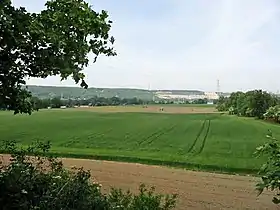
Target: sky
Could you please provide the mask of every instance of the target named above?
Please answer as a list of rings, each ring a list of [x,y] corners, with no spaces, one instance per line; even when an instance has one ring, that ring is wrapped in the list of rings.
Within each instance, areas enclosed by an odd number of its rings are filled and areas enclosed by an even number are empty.
[[[115,46],[118,56],[112,57],[99,57],[96,63],[92,63],[83,71],[86,75],[86,80],[90,87],[122,87],[150,89],[192,89],[208,91],[217,91],[217,79],[220,84],[220,90],[224,92],[241,90],[262,89],[275,92],[280,90],[280,0],[274,0],[134,0],[87,0],[96,11],[104,10],[108,11],[110,18],[113,22],[111,33],[116,39]],[[50,77],[46,79],[29,79],[26,83],[36,85],[77,86],[71,79],[61,82],[59,77]],[[39,12],[44,8],[45,0],[13,0],[14,6],[23,6],[32,12]],[[91,61],[95,57],[88,55]]]

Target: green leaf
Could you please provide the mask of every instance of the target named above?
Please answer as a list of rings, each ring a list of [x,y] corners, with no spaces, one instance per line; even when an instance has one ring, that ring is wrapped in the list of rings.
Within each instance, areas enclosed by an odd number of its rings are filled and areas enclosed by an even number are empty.
[[[70,76],[84,88],[88,87],[84,79],[83,68],[87,66],[89,61],[88,54],[92,51],[96,56],[103,55],[109,56],[117,55],[112,47],[112,42],[108,42],[111,21],[107,19],[109,17],[107,12],[103,10],[99,13],[95,12],[89,4],[82,0],[50,0],[46,2],[46,8],[37,14],[33,13],[28,13],[25,8],[16,9],[11,3],[11,1],[6,0],[1,2],[1,14],[0,37],[3,37],[0,43],[0,48],[5,45],[6,46],[2,52],[2,60],[6,60],[1,67],[3,69],[4,75],[0,79],[0,101],[3,106],[15,111],[14,114],[23,113],[27,113],[31,114],[33,110],[32,103],[28,100],[24,100],[32,97],[30,93],[23,93],[21,88],[25,83],[25,78],[30,77],[45,78],[49,76],[60,76],[63,81]],[[17,49],[19,53],[11,53],[12,49]],[[17,63],[15,61],[20,59],[23,62]],[[10,74],[11,70],[15,74]],[[86,41],[91,38],[89,43]]]

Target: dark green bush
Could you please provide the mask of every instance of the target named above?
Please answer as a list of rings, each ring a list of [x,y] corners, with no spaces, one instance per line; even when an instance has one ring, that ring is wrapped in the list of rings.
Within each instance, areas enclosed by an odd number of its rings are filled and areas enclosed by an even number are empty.
[[[280,102],[278,97],[265,91],[259,90],[251,90],[253,91],[248,91],[245,93],[240,91],[231,93],[230,97],[228,98],[221,96],[217,102],[217,103],[216,107],[218,111],[227,111],[232,115],[242,116],[249,117],[254,117],[259,119],[263,119],[265,113],[269,108],[274,106],[279,105]]]
[[[267,158],[267,160],[262,166],[260,170],[260,174],[262,175],[261,180],[257,185],[257,189],[260,195],[262,194],[264,190],[269,190],[275,193],[272,200],[274,204],[280,204],[280,150],[280,145],[278,140],[273,137],[271,131],[267,136],[269,140],[268,142],[264,144],[257,148],[256,152],[259,156],[263,156]]]
[[[69,170],[64,168],[62,162],[52,157],[48,157],[47,153],[50,148],[50,144],[37,143],[30,146],[26,149],[18,148],[14,142],[6,142],[3,149],[11,155],[10,162],[5,165],[5,161],[1,164],[0,179],[0,205],[2,210],[33,210],[37,209],[44,210],[94,210],[109,210],[113,209],[126,210],[167,210],[175,208],[176,195],[171,196],[167,195],[156,194],[154,188],[146,189],[144,185],[140,185],[139,194],[134,195],[130,192],[124,192],[120,189],[111,189],[110,193],[104,195],[101,191],[101,186],[97,183],[91,182],[91,175],[89,171],[86,171],[81,168]]]

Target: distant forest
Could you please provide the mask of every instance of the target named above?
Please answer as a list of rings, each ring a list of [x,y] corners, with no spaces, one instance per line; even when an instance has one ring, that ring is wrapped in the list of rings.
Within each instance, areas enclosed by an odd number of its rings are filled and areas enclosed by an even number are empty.
[[[174,94],[198,94],[200,95],[205,93],[203,91],[193,90],[148,90],[140,89],[118,88],[91,88],[85,89],[78,87],[67,87],[45,86],[27,86],[28,90],[32,92],[33,96],[35,96],[41,99],[52,98],[58,97],[66,99],[88,99],[96,97],[100,97],[109,98],[116,97],[124,99],[125,98],[129,99],[136,98],[142,100],[148,100],[148,101],[152,100],[156,97],[155,93],[159,91],[166,92],[171,92]]]
[[[163,104],[167,103],[169,104],[176,103],[176,101],[161,99],[156,97],[156,92],[170,92],[173,94],[184,94],[188,95],[193,94],[203,95],[205,93],[201,91],[191,90],[151,90],[120,88],[91,88],[85,89],[77,87],[66,87],[44,86],[25,86],[32,94],[32,102],[35,106],[34,105],[35,109],[48,108],[48,107],[57,108],[64,106],[68,107],[83,106],[99,106],[122,105],[136,105],[159,104]],[[206,104],[208,100],[204,99],[200,99],[189,102],[185,101],[182,103]],[[9,108],[0,103],[0,109],[9,109]]]

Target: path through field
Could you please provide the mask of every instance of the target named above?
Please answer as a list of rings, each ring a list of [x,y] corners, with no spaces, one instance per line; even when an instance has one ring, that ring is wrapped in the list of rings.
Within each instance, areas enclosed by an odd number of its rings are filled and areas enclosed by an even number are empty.
[[[258,198],[254,189],[257,178],[241,176],[237,176],[202,172],[197,172],[154,166],[149,166],[138,164],[122,163],[102,161],[75,159],[63,159],[66,166],[82,166],[86,169],[90,169],[98,182],[102,184],[105,190],[107,190],[112,186],[119,187],[123,189],[131,189],[135,192],[140,183],[144,183],[150,186],[154,185],[159,192],[168,193],[175,193],[179,194],[179,201],[176,209],[182,210],[189,209],[198,210],[209,209],[213,210],[218,209],[271,209],[269,210],[277,209],[276,205],[272,204],[271,199],[272,197],[270,193],[265,193]]]

